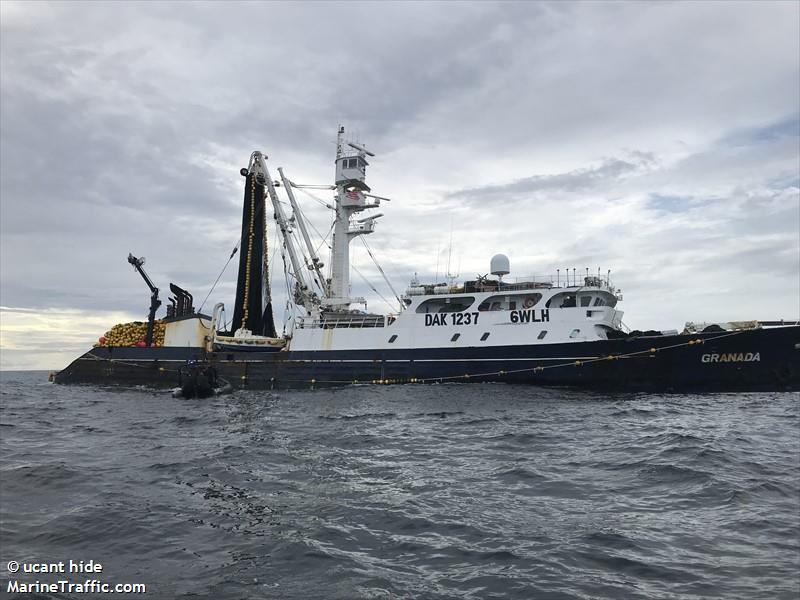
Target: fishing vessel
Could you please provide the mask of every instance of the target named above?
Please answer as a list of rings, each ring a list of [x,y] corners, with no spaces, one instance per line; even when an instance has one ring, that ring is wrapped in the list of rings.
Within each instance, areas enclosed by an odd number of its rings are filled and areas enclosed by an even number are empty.
[[[387,198],[373,194],[366,182],[366,170],[374,154],[360,144],[346,140],[343,127],[337,134],[334,185],[321,187],[333,192],[328,265],[318,255],[323,243],[315,240],[294,192],[307,187],[291,181],[280,167],[274,179],[263,153],[255,151],[241,174],[245,179],[237,290],[231,320],[226,320],[224,304],[217,304],[209,316],[195,310],[191,294],[174,284],[166,318],[157,321],[158,289],[142,269],[143,261],[131,255],[128,259],[151,289],[151,305],[142,339],[111,343],[105,338],[54,376],[55,382],[172,387],[185,384],[187,373],[202,370],[236,388],[265,389],[359,384],[503,382],[586,387],[596,389],[669,391],[800,390],[800,323],[777,321],[689,324],[680,331],[628,331],[623,322],[622,295],[607,272],[571,269],[548,276],[510,278],[510,260],[502,253],[491,257],[489,273],[461,283],[451,276],[427,282],[415,277],[401,294],[386,280],[397,302],[397,309],[385,314],[368,311],[365,298],[351,296],[350,244],[373,233]],[[274,217],[291,311],[280,334],[275,327],[269,274],[276,261],[269,256],[268,223]]]

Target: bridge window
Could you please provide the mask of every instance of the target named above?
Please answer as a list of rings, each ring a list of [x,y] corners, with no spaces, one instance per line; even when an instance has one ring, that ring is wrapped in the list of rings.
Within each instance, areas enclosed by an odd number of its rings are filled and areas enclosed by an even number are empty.
[[[459,297],[439,297],[426,300],[418,305],[416,309],[416,313],[462,312],[465,311],[475,302],[475,297],[463,296]]]
[[[488,298],[481,303],[478,308],[479,311],[497,311],[502,310],[502,304],[503,298],[500,296],[495,296]]]
[[[553,296],[548,300],[546,305],[549,309],[551,307],[562,308],[576,307],[576,298],[574,294],[560,293]]]
[[[524,298],[515,297],[513,301],[506,295],[500,295],[492,296],[484,300],[478,307],[478,311],[491,311],[516,310],[520,300],[524,309],[530,308],[537,304],[541,299],[542,295],[538,293],[527,294]]]
[[[537,339],[541,340],[544,339],[547,334],[547,330],[543,330],[538,334]]]
[[[602,297],[598,297],[595,299],[594,306],[603,306],[605,305],[605,301]]]
[[[580,306],[583,307],[587,307],[591,305],[591,301],[592,297],[587,295],[586,296],[582,296],[580,299]]]

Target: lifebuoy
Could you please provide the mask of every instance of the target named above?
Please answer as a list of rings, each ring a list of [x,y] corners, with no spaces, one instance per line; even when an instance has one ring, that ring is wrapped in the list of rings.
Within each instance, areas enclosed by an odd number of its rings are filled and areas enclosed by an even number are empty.
[[[524,308],[530,308],[535,305],[536,301],[533,297],[526,297],[523,303]]]

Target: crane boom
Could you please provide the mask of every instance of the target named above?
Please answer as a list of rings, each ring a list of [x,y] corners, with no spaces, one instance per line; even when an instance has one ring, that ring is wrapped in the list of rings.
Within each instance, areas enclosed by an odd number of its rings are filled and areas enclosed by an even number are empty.
[[[129,253],[128,261],[138,272],[144,280],[151,292],[151,302],[148,317],[148,321],[145,342],[148,347],[152,345],[154,325],[155,315],[157,310],[160,306],[161,302],[158,297],[159,289],[153,283],[142,267],[145,261],[144,257],[138,258]]]
[[[324,277],[321,271],[323,265],[317,256],[306,227],[304,219],[297,204],[292,188],[291,183],[285,176],[281,167],[278,170],[292,208],[294,215],[306,245],[311,263],[307,266],[313,273],[312,278],[317,284],[320,290],[324,295],[327,292]],[[313,277],[315,273],[316,278]]]
[[[289,221],[286,217],[276,192],[266,164],[264,155],[257,151],[252,154],[251,168],[256,170],[257,176],[263,177],[267,192],[272,204],[279,229],[282,235],[285,247],[289,256],[297,283],[297,291],[304,306],[310,310],[313,303],[312,298],[315,296],[308,286],[299,256],[292,237]]]

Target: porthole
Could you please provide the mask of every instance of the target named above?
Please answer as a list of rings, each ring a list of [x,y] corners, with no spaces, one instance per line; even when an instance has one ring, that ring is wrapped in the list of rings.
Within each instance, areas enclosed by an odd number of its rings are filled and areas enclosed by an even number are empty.
[[[458,340],[460,336],[460,333],[457,333],[453,335],[451,339],[451,342],[454,342]]]
[[[486,332],[481,336],[480,341],[486,341],[488,338],[490,334],[489,332]]]
[[[393,335],[389,338],[388,343],[394,343],[398,336],[397,335]]]
[[[541,340],[544,339],[547,334],[547,330],[543,330],[538,334],[537,339]]]

